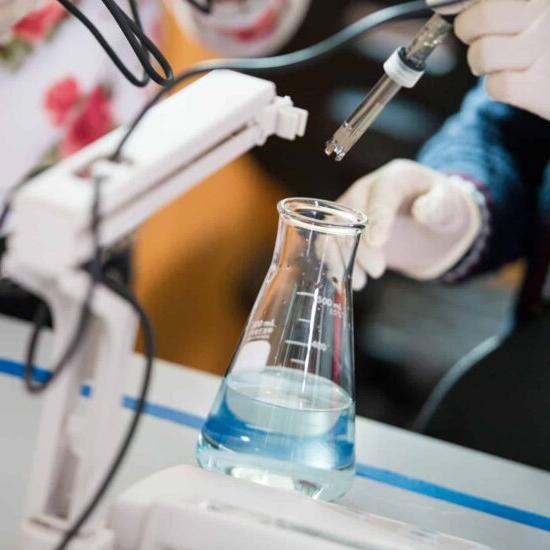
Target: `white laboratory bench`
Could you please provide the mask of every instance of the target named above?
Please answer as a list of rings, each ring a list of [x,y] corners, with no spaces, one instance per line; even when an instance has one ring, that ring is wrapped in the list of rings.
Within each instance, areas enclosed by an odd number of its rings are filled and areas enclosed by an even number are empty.
[[[356,508],[480,542],[499,549],[550,549],[550,473],[435,440],[358,417],[356,434],[358,467],[356,482],[342,503]],[[215,395],[219,382],[218,377],[158,360],[147,412],[129,456],[116,482],[115,492],[147,475],[167,467],[183,463],[194,463],[194,450],[197,433]],[[0,549],[13,549],[17,523],[23,510],[27,480],[33,455],[41,398],[26,394],[21,379],[22,368],[20,362],[29,329],[27,325],[0,316],[0,448],[2,452],[0,463]],[[140,379],[143,359],[137,354],[129,366],[128,395],[132,395]],[[48,338],[46,334],[38,360],[39,365],[47,365]],[[126,400],[126,406],[131,406],[131,400]]]

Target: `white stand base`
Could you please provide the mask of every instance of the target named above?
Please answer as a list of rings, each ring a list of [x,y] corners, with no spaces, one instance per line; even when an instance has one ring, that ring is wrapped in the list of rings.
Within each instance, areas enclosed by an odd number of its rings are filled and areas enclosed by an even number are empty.
[[[46,525],[42,525],[35,521],[26,520],[22,522],[19,529],[18,550],[51,550],[57,546],[61,541],[64,532]],[[97,529],[89,535],[81,534],[73,539],[69,546],[69,550],[114,550],[114,536],[111,530],[104,529]]]

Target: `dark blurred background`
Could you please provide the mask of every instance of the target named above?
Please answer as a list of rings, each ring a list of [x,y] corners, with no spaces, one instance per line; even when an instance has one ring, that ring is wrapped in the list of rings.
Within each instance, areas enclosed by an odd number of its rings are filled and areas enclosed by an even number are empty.
[[[397,47],[408,43],[423,22],[413,21],[393,24],[372,33],[352,47],[328,60],[304,69],[274,76],[280,94],[289,94],[298,105],[310,111],[307,136],[293,144],[292,156],[285,141],[273,140],[252,153],[264,168],[287,186],[289,194],[335,199],[356,179],[395,158],[413,158],[420,147],[440,126],[447,117],[457,111],[465,94],[476,82],[466,66],[464,47],[452,36],[435,52],[428,65],[427,73],[415,88],[401,92],[342,163],[336,163],[323,155],[324,144],[381,75],[383,62]],[[455,362],[486,339],[500,331],[510,310],[513,294],[520,271],[512,269],[503,274],[488,276],[457,286],[443,286],[436,283],[418,283],[390,273],[381,280],[371,280],[364,291],[355,294],[357,397],[358,414],[403,427],[410,427],[432,389]],[[305,24],[286,50],[291,51],[311,44],[337,31],[351,22],[390,3],[355,0],[344,0],[337,2],[313,2]]]

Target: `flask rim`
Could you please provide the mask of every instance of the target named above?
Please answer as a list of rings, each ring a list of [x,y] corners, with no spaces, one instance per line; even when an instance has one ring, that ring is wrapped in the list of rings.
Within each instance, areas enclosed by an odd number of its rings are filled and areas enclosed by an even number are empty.
[[[286,219],[300,224],[309,226],[313,228],[340,230],[358,232],[362,231],[367,226],[367,216],[360,211],[340,204],[332,201],[322,199],[302,197],[288,197],[278,202],[277,207],[279,214]],[[305,214],[302,210],[331,215],[331,220],[321,219]]]

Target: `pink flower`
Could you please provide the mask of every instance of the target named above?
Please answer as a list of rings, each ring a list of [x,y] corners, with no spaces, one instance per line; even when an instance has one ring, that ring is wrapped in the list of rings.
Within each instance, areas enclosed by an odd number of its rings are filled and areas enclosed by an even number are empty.
[[[57,82],[48,89],[44,101],[45,109],[49,112],[55,126],[61,126],[66,120],[70,112],[81,96],[81,92],[77,81],[71,76]]]
[[[69,127],[65,138],[61,144],[60,149],[60,154],[62,158],[66,157],[84,147],[110,131],[113,126],[113,115],[109,97],[104,88],[97,86],[82,104],[81,110],[72,121]]]
[[[32,11],[16,23],[12,28],[13,35],[20,39],[30,43],[34,43],[46,37],[51,28],[61,20],[66,13],[65,9],[55,0],[49,0],[42,7]]]

